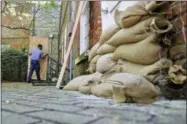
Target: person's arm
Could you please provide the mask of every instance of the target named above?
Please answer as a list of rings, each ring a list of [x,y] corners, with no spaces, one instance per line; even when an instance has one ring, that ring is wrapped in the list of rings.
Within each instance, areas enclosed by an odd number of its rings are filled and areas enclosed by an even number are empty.
[[[43,51],[41,54],[41,58],[44,59],[49,55],[47,54],[43,55]]]

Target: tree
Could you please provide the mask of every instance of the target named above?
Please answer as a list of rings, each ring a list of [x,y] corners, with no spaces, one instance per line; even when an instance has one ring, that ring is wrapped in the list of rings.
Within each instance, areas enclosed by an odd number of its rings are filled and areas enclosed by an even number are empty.
[[[56,8],[59,6],[53,1],[55,0],[51,0],[48,2],[43,3],[39,2],[35,3],[31,2],[20,3],[18,2],[11,2],[7,0],[3,2],[2,7],[2,15],[6,16],[11,20],[9,24],[3,24],[0,26],[7,28],[15,30],[18,29],[22,29],[31,31],[31,27],[32,29],[34,26],[35,19],[36,15],[40,10],[44,11],[48,11],[54,8]],[[13,20],[18,20],[22,23],[18,26],[14,26],[16,25],[10,23],[13,23]],[[29,8],[34,8],[34,9],[31,13],[30,10],[26,10]]]

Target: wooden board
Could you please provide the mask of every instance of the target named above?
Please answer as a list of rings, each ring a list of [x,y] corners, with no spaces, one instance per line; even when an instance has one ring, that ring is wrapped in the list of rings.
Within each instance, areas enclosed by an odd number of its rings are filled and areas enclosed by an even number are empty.
[[[31,49],[36,48],[38,44],[42,44],[43,46],[43,50],[42,50],[44,54],[48,53],[48,38],[41,38],[36,36],[34,37],[30,37],[29,40],[30,38],[29,43],[29,51],[30,53]],[[47,56],[45,59],[41,59],[40,64],[40,74],[41,80],[46,80],[47,72],[47,65],[48,61],[47,60]],[[29,74],[30,66],[30,58],[29,56],[28,65],[28,72]],[[38,79],[36,78],[36,74],[34,71],[32,78],[33,79]]]
[[[68,63],[68,61],[70,54],[74,39],[77,28],[79,23],[80,17],[84,7],[85,1],[80,1],[79,3],[79,7],[77,13],[75,23],[73,27],[72,36],[71,36],[67,51],[64,61],[63,65],[61,69],[59,77],[57,83],[56,88],[60,89],[59,88],[61,87],[61,83],[63,79],[66,67]]]

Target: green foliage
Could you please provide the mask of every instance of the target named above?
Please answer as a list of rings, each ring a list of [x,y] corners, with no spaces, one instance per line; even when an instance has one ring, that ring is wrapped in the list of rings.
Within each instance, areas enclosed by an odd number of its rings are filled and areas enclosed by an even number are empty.
[[[27,72],[28,58],[27,54],[26,54],[23,52],[10,48],[11,49],[8,49],[4,51],[2,51],[1,59],[3,60],[1,62],[2,66],[1,67],[2,71],[1,69],[2,73],[2,77],[1,75],[2,80],[13,81],[25,81],[26,79]]]
[[[46,11],[51,10],[49,9],[53,9],[59,7],[55,4],[54,0],[49,1],[51,2],[46,2],[44,5],[44,6],[43,10]]]

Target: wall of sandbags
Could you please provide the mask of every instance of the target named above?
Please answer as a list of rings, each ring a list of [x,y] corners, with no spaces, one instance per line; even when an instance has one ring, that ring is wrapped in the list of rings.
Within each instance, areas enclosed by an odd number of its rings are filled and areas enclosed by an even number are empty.
[[[165,55],[168,49],[161,46],[161,42],[165,43],[161,40],[163,36],[173,28],[172,24],[167,20],[158,16],[154,16],[150,14],[148,10],[146,10],[146,3],[140,2],[133,6],[128,8],[124,11],[120,11],[116,10],[114,15],[114,19],[117,25],[112,25],[110,26],[102,32],[99,42],[92,48],[89,54],[90,68],[93,72],[100,70],[99,72],[104,73],[110,70],[105,69],[101,71],[99,67],[99,62],[105,58],[109,61],[110,57],[112,65],[110,66],[117,65],[119,60],[124,60],[129,62],[133,64],[145,65],[145,66],[153,64],[166,55]],[[107,67],[110,69],[112,67]]]
[[[152,1],[148,2],[139,2],[134,5],[129,7],[123,11],[115,10],[114,17],[116,24],[108,26],[108,28],[102,31],[99,41],[90,50],[88,59],[89,63],[89,67],[87,71],[92,74],[88,75],[84,75],[74,79],[67,84],[64,88],[64,90],[80,91],[82,93],[89,94],[93,94],[100,97],[113,98],[117,102],[129,102],[150,103],[155,101],[160,95],[164,96],[171,95],[165,94],[166,89],[170,86],[177,86],[177,88],[181,88],[186,80],[186,72],[182,65],[178,64],[178,65],[172,60],[169,54],[173,44],[173,40],[170,38],[172,33],[176,33],[174,26],[161,12],[161,8],[167,4],[171,5],[173,2],[159,2]],[[181,93],[173,95],[178,98],[182,97]]]

